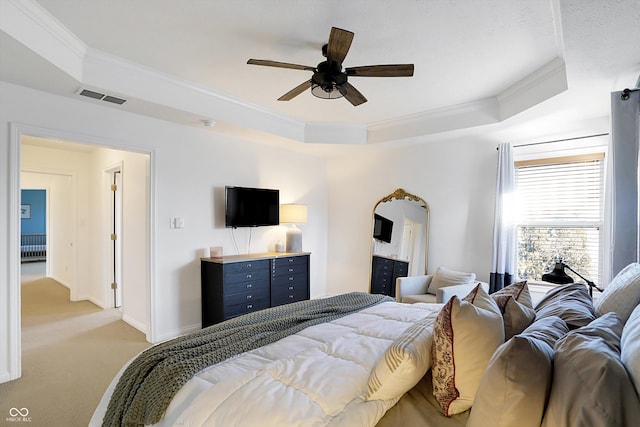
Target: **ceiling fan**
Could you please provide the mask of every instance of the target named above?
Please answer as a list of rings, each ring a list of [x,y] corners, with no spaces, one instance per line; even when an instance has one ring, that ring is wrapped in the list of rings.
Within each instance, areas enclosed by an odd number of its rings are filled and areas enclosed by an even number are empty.
[[[313,74],[311,78],[278,98],[279,101],[289,101],[309,88],[314,96],[326,99],[345,97],[352,105],[357,106],[368,100],[352,85],[348,81],[348,77],[406,77],[413,76],[414,70],[414,64],[400,64],[376,65],[342,68],[342,64],[348,52],[355,33],[332,26],[328,43],[323,46],[322,53],[327,59],[314,67],[268,60],[248,59],[247,64],[311,71]]]

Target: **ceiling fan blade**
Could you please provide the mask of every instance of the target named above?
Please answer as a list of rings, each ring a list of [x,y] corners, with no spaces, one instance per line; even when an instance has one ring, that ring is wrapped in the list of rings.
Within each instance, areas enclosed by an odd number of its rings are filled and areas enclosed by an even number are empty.
[[[327,59],[331,61],[335,61],[340,64],[343,62],[350,48],[355,33],[335,27],[332,27],[327,47]]]
[[[313,67],[302,65],[281,62],[268,60],[250,59],[247,62],[247,64],[267,66],[273,67],[293,69],[301,70],[305,70],[315,72],[315,67]]]
[[[340,93],[354,106],[357,106],[367,101],[367,99],[354,87],[349,83],[347,82],[339,88]]]
[[[308,80],[283,95],[277,100],[282,101],[288,101],[292,99],[302,93],[306,90],[310,88],[312,84],[311,80]]]
[[[348,76],[365,77],[404,77],[413,76],[414,72],[414,64],[390,64],[388,65],[381,65],[363,66],[346,68],[345,71]]]

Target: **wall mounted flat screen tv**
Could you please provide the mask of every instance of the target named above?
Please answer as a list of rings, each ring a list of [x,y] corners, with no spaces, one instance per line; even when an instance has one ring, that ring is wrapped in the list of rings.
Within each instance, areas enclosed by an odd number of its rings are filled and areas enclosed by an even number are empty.
[[[393,225],[393,221],[378,214],[374,214],[374,219],[373,236],[375,239],[389,243],[391,242],[392,233]]]
[[[251,227],[279,225],[279,190],[271,189],[254,188],[225,186],[225,226],[234,228],[239,227]]]

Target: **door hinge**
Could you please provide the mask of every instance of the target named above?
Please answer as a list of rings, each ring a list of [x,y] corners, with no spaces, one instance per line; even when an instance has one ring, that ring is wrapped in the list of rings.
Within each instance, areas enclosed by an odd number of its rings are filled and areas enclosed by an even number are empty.
[[[115,192],[116,191],[118,190],[118,186],[116,184],[112,184],[111,187],[111,191]]]
[[[111,283],[111,289],[115,290],[116,288],[117,290],[118,286],[116,282],[112,282],[114,283]]]
[[[113,241],[116,241],[117,239],[117,234],[114,233],[110,235],[110,239]]]

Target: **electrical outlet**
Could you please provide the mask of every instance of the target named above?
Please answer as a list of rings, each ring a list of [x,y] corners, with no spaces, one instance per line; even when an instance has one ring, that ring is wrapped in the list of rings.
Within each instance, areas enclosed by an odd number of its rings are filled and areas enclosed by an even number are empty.
[[[183,217],[178,217],[176,218],[175,219],[175,228],[179,229],[183,229],[185,226]]]

